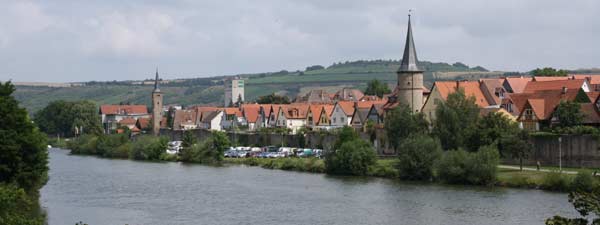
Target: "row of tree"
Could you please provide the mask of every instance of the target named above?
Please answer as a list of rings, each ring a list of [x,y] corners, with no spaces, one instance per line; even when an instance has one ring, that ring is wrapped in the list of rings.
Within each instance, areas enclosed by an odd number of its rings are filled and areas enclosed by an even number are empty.
[[[71,101],[73,102],[59,100],[52,102],[34,115],[34,121],[43,132],[50,135],[59,135],[63,137],[70,137],[83,134],[98,134],[102,133],[102,128],[101,121],[96,104],[90,101]]]

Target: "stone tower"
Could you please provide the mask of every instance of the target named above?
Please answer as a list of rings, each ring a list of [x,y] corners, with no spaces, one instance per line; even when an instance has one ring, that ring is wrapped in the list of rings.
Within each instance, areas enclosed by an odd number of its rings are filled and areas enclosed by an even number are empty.
[[[408,105],[412,110],[412,112],[419,112],[423,104],[423,71],[418,64],[418,60],[412,34],[411,23],[409,13],[408,24],[408,28],[404,52],[400,67],[397,72],[397,77],[398,83],[395,91],[396,99],[399,103]]]
[[[156,75],[155,80],[154,89],[152,93],[152,133],[155,135],[159,135],[161,125],[160,124],[162,119],[163,93],[160,91],[159,86],[159,81],[158,68],[156,71]]]

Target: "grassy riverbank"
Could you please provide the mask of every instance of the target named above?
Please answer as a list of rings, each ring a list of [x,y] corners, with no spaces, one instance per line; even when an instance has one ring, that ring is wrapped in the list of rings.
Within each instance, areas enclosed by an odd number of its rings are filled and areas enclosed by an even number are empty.
[[[582,169],[577,169],[583,173],[578,179],[577,175],[569,174],[561,174],[557,172],[523,171],[512,169],[497,168],[497,180],[494,186],[517,188],[540,189],[545,190],[563,192],[567,192],[583,186],[599,186],[600,180],[591,176],[589,172]],[[316,173],[325,173],[325,164],[323,160],[314,158],[225,158],[223,163],[234,164],[241,164],[251,166],[259,166],[263,168]],[[396,167],[397,159],[378,159],[375,165],[370,166],[366,176],[399,179],[400,173]],[[442,182],[434,180],[430,182]]]

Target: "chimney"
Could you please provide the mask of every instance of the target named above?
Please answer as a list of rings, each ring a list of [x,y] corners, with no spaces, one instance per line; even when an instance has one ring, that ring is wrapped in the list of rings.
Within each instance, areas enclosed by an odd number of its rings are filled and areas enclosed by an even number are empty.
[[[563,86],[562,89],[562,94],[566,94],[567,92],[567,87]]]

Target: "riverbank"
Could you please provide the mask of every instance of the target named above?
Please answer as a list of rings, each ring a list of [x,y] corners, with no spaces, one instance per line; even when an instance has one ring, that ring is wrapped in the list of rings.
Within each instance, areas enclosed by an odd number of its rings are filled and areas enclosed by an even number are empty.
[[[568,192],[582,186],[596,186],[600,184],[600,180],[591,176],[588,171],[582,169],[578,169],[583,175],[579,178],[574,174],[570,174],[554,172],[530,171],[507,168],[498,168],[497,178],[494,185],[500,187],[504,187],[530,189],[536,189],[561,192]],[[268,169],[272,169],[316,173],[325,173],[325,165],[323,160],[315,158],[225,158],[223,163],[230,164],[241,164],[251,166],[256,166]],[[396,167],[397,159],[378,159],[375,165],[370,166],[366,176],[394,179],[399,179],[400,173]],[[432,180],[431,183],[439,183],[442,181]],[[581,179],[587,179],[582,185]]]

